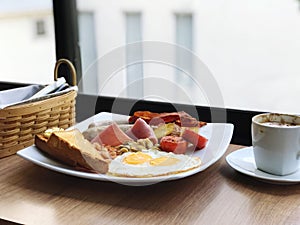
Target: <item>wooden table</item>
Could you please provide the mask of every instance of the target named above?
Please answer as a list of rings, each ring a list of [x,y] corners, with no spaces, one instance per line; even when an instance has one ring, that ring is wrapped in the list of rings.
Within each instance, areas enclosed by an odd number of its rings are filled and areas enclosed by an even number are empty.
[[[88,180],[61,174],[39,167],[15,155],[0,160],[0,219],[6,220],[24,224],[117,224],[248,224],[300,224],[300,185],[277,185],[265,183],[237,172],[227,165],[224,157],[229,153],[243,146],[230,145],[225,155],[215,164],[203,172],[180,180],[164,182],[149,186],[139,187],[131,187],[113,183]]]

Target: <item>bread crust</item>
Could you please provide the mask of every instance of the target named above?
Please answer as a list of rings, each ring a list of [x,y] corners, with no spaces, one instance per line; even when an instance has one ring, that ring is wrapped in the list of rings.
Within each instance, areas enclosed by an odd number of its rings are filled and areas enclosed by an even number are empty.
[[[75,167],[82,167],[92,172],[104,174],[108,172],[109,163],[111,159],[103,157],[103,154],[99,151],[89,142],[85,139],[80,131],[76,129],[68,131],[60,131],[54,132],[47,139],[43,134],[35,135],[35,144],[39,149],[47,154],[53,158],[58,160],[70,166]],[[68,136],[73,137],[68,139]],[[69,132],[65,134],[64,132]]]

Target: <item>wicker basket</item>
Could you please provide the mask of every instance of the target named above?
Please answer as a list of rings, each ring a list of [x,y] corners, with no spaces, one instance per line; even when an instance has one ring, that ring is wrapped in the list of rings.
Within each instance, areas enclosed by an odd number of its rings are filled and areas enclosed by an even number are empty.
[[[8,107],[0,110],[0,158],[2,158],[14,154],[19,150],[34,144],[34,135],[44,132],[48,128],[56,127],[67,128],[75,124],[75,106],[77,91],[71,91],[64,94],[43,100],[40,101],[13,106]],[[76,72],[72,63],[69,60],[61,59],[56,62],[54,73],[54,78],[56,81],[59,66],[62,64],[67,64],[71,72],[73,81],[71,85],[76,86]]]

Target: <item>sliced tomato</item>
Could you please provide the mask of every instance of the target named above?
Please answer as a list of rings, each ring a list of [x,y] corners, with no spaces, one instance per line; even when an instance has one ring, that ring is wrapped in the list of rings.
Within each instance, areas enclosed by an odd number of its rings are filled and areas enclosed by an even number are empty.
[[[160,148],[164,151],[168,152],[172,152],[176,154],[183,154],[186,152],[188,143],[181,137],[175,136],[165,136],[161,138],[160,143]]]
[[[188,142],[192,143],[198,149],[202,149],[206,146],[208,139],[193,131],[189,129],[185,129],[182,135],[182,138]]]

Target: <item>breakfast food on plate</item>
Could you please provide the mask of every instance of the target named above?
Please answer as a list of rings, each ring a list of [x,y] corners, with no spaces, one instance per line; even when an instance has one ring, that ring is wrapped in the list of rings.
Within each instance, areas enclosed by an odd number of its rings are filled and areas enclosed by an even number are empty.
[[[206,122],[199,121],[195,118],[191,116],[187,113],[183,111],[178,112],[160,113],[156,113],[148,111],[136,111],[129,119],[129,123],[133,123],[139,118],[143,119],[144,120],[149,124],[154,125],[158,125],[162,123],[171,123],[173,122],[182,127],[200,127],[206,125]]]
[[[129,119],[119,119],[115,121],[111,120],[100,121],[89,124],[88,129],[83,132],[84,137],[90,141],[91,141],[103,131],[113,123],[117,124],[120,129],[126,134],[134,140],[147,137],[151,139],[154,143],[161,138],[168,135],[181,136],[185,128],[187,127],[197,133],[198,133],[200,127],[205,126],[207,122],[198,121],[185,112],[157,113],[152,112],[148,111],[138,111],[134,113],[134,115],[129,117]],[[146,126],[144,122],[150,125]],[[155,132],[152,135],[152,129]]]
[[[201,160],[197,157],[192,157],[187,155],[181,154],[176,154],[164,152],[156,150],[147,150],[149,151],[134,152],[128,152],[121,155],[117,157],[110,163],[109,168],[108,174],[115,176],[128,177],[138,177],[142,178],[149,177],[161,176],[180,173],[194,169],[200,166]]]
[[[158,142],[158,140],[153,130],[143,119],[139,118],[135,121],[135,122],[133,126],[126,132],[128,136],[135,140],[141,139],[148,138],[154,143],[152,144],[157,144]]]
[[[201,159],[186,154],[188,150],[196,150],[203,149],[209,140],[199,134],[199,129],[207,123],[198,121],[185,112],[163,113],[154,113],[147,111],[138,111],[128,118],[120,120],[120,125],[114,120],[94,122],[88,125],[88,129],[82,132],[77,129],[69,130],[63,130],[56,128],[47,131],[40,135],[36,135],[35,140],[35,145],[44,152],[66,164],[72,166],[79,168],[84,168],[89,171],[115,176],[130,177],[149,177],[160,176],[179,173],[199,167],[201,163]]]
[[[160,139],[165,136],[170,135],[172,135],[179,136],[181,132],[181,127],[174,123],[163,123],[154,128],[154,132],[156,137],[159,139]]]
[[[188,142],[183,139],[182,137],[178,136],[164,136],[166,137],[162,137],[160,141],[160,147],[163,151],[176,153],[177,154],[184,154],[187,150],[188,146]]]
[[[114,122],[115,121],[108,121],[110,122],[100,123],[92,123],[89,125],[87,130],[83,131],[83,134],[86,139],[90,141],[94,139],[98,134],[104,130]],[[115,122],[122,131],[126,133],[133,125],[132,124],[128,124],[128,121],[127,124],[120,124],[116,122]]]
[[[98,134],[91,142],[94,143],[98,143],[102,145],[107,145],[116,146],[127,142],[132,140],[131,138],[122,131],[116,123],[112,123],[112,124]]]
[[[113,123],[117,123],[119,125],[128,125],[128,120],[124,118],[124,119],[109,120],[105,120],[101,121],[93,122],[90,124],[89,124],[88,128],[95,127],[103,127],[111,125]]]
[[[185,129],[182,134],[182,138],[191,143],[198,149],[202,149],[206,146],[208,139],[197,133],[189,129]]]
[[[111,160],[110,156],[105,148],[100,147],[94,145],[84,138],[81,132],[77,128],[72,130],[64,131],[54,131],[52,132],[48,130],[44,133],[47,135],[40,134],[35,136],[35,144],[39,149],[58,160],[68,165],[76,167],[81,167],[91,171],[94,171],[98,173],[106,173],[108,170],[108,166]],[[51,134],[48,136],[49,132]]]
[[[159,150],[161,149],[157,146],[159,145],[154,145],[150,139],[146,138],[144,139],[139,139],[135,141],[130,141],[126,143],[117,146],[113,146],[107,145],[104,147],[107,148],[109,152],[112,159],[113,159],[122,154],[128,152],[136,152],[146,150]]]
[[[64,131],[64,129],[62,128],[54,127],[50,129],[47,129],[43,134],[43,135],[45,138],[49,138],[52,133],[56,131]]]

